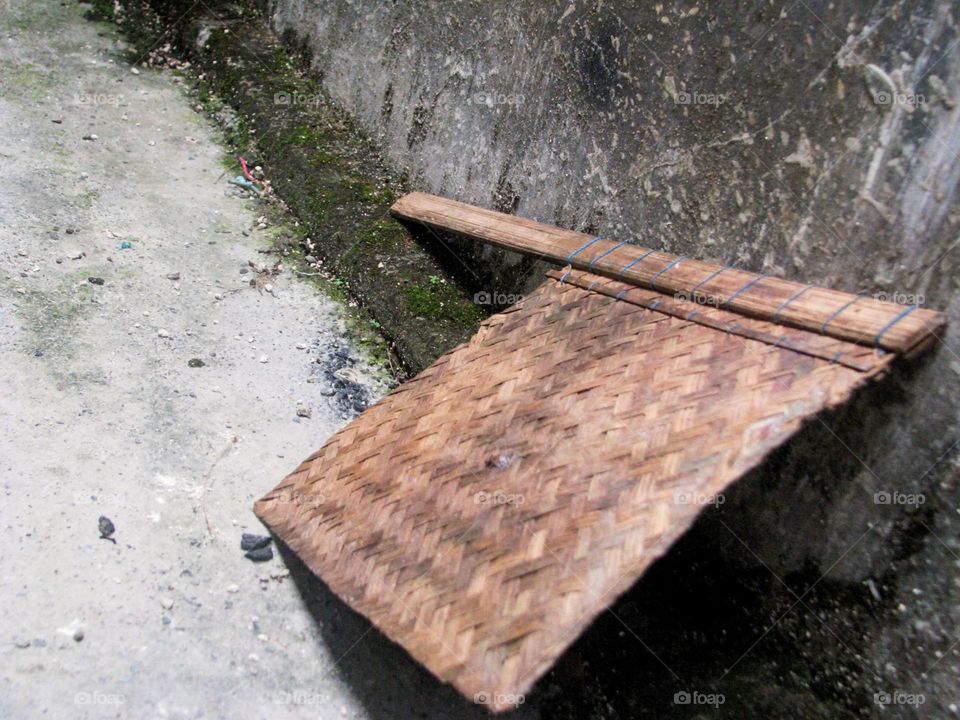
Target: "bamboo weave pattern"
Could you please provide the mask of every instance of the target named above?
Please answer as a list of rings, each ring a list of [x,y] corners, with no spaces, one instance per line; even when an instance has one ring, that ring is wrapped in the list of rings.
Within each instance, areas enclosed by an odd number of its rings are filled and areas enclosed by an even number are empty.
[[[883,370],[892,358],[834,338],[824,352],[799,352],[777,344],[779,329],[773,322],[751,321],[765,341],[683,318],[683,314],[706,310],[697,303],[660,296],[675,312],[651,311],[651,291],[644,291],[646,307],[617,294],[606,278],[574,271],[562,282],[553,277],[520,303],[486,321],[472,340],[442,356],[435,364],[372,407],[327,442],[254,506],[256,512],[337,594],[438,676],[471,698],[483,693],[495,711],[509,708],[517,694],[525,693],[587,626],[661,556],[725,488],[798,430],[805,418],[847,399],[856,387]],[[848,356],[848,365],[817,356],[830,352]]]

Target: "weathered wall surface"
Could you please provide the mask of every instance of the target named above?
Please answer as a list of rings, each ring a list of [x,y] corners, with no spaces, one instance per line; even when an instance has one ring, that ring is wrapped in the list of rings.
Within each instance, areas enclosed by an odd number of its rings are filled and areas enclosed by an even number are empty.
[[[958,540],[957,444],[960,395],[960,298],[956,268],[960,258],[960,55],[957,5],[944,1],[647,3],[515,2],[359,2],[347,0],[277,0],[271,5],[274,27],[307,47],[329,93],[362,121],[416,188],[678,253],[714,258],[755,270],[947,310],[953,322],[931,357],[865,394],[855,406],[824,419],[733,495],[721,522],[707,529],[749,564],[757,558],[780,576],[812,565],[829,580],[854,584],[877,601],[857,657],[877,691],[901,687],[929,694],[924,713],[932,717],[952,712],[957,696]],[[461,257],[474,269],[497,268],[501,293],[538,283],[538,272],[510,273],[511,258],[460,244]],[[880,503],[876,493],[923,493],[923,504]]]

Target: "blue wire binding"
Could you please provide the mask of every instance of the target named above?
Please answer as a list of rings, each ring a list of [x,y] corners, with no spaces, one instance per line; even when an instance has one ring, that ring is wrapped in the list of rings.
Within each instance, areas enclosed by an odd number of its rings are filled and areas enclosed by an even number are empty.
[[[712,280],[717,276],[726,270],[733,269],[732,266],[724,266],[714,272],[706,278],[695,285],[691,290],[691,294],[695,294],[698,289],[705,284]]]
[[[571,263],[574,257],[581,252],[592,245],[604,238],[597,236],[588,241],[581,246],[577,249],[569,254],[567,258],[567,262]]]
[[[738,296],[745,291],[752,287],[767,276],[763,274],[760,274],[756,277],[739,289],[724,302],[723,305],[727,306]]]
[[[601,259],[609,255],[616,250],[627,243],[625,242],[620,242],[610,249],[602,253],[596,257],[591,260],[588,266],[588,270],[592,271],[595,263]]]
[[[905,309],[883,327],[877,334],[874,339],[874,345],[878,347],[883,335],[899,322],[919,307],[919,305],[915,304]]]
[[[657,250],[650,250],[645,253],[639,257],[635,259],[629,263],[621,269],[618,276],[620,280],[622,280],[624,272],[631,267],[636,264],[640,262],[648,256]]]
[[[808,290],[815,286],[811,285],[807,285],[796,292],[780,305],[773,315],[774,322],[779,322],[779,317],[782,311],[792,302],[798,298]]]
[[[664,273],[685,259],[688,259],[687,256],[679,256],[659,271],[652,277],[648,283],[648,289],[654,289],[653,285],[657,278]]]
[[[825,319],[820,328],[820,334],[824,334],[827,326],[839,315],[863,296],[858,295],[838,309]]]

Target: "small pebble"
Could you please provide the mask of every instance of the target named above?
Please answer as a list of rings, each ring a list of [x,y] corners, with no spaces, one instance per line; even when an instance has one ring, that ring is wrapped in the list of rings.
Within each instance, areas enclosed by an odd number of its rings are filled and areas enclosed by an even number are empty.
[[[100,286],[104,285],[104,279],[99,277],[88,277],[89,283]]]
[[[241,537],[241,541],[240,545],[241,549],[246,551],[259,549],[265,547],[271,543],[272,539],[269,535],[264,536],[248,533],[243,533]]]
[[[72,636],[75,642],[80,642],[85,638],[84,632],[81,628],[77,628],[74,632]]]
[[[268,546],[252,550],[245,553],[245,557],[255,562],[263,562],[268,561],[273,558],[273,552],[271,547]]]
[[[228,586],[227,585],[226,591],[229,593],[234,594],[239,592],[239,588],[236,584],[232,584]]]
[[[162,598],[160,601],[161,606],[166,610],[171,610],[174,605],[174,601],[169,598]]]
[[[197,368],[204,367],[205,365],[204,361],[199,358],[192,358],[187,363],[189,367],[193,368]]]
[[[269,360],[267,356],[265,355],[261,355],[258,362],[266,364]]]
[[[309,406],[301,405],[297,407],[296,413],[298,417],[306,418],[310,418],[312,414],[311,408]]]
[[[84,135],[82,139],[88,141],[95,141],[99,138],[96,134],[87,134],[89,135]]]
[[[115,533],[115,525],[108,517],[101,515],[98,520],[98,528],[100,533],[100,537],[104,539],[111,539],[113,534]]]
[[[168,338],[171,336],[170,335],[167,330],[161,329],[157,332],[158,337],[163,338]]]
[[[180,280],[180,273],[178,272],[172,272],[165,275],[168,280],[176,281]]]

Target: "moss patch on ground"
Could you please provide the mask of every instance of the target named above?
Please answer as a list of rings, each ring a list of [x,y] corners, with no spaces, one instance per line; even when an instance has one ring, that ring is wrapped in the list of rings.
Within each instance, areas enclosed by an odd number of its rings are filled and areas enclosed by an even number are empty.
[[[30,339],[22,345],[22,350],[35,357],[42,357],[48,370],[57,383],[66,386],[107,382],[101,373],[79,369],[77,361],[77,329],[96,294],[87,280],[91,275],[107,275],[111,269],[105,266],[72,273],[65,276],[55,288],[48,290],[23,290],[17,281],[6,281],[0,286],[9,296],[9,304],[23,321],[23,328]]]
[[[384,161],[375,143],[330,100],[318,82],[269,30],[264,19],[248,7],[222,2],[216,9],[216,18],[189,17],[177,26],[182,31],[179,46],[191,49],[190,56],[196,70],[193,91],[198,105],[222,124],[229,145],[252,165],[262,166],[276,196],[299,217],[297,257],[315,257],[314,270],[322,263],[323,274],[313,273],[325,290],[341,292],[368,312],[371,319],[360,324],[377,329],[389,340],[406,371],[418,372],[449,348],[471,337],[484,314],[458,280],[430,251],[410,238],[404,228],[389,216],[389,207],[406,189]],[[146,0],[132,0],[124,6],[124,26]],[[223,162],[228,173],[241,173],[232,156]],[[156,10],[169,20],[170,9],[155,3]]]

